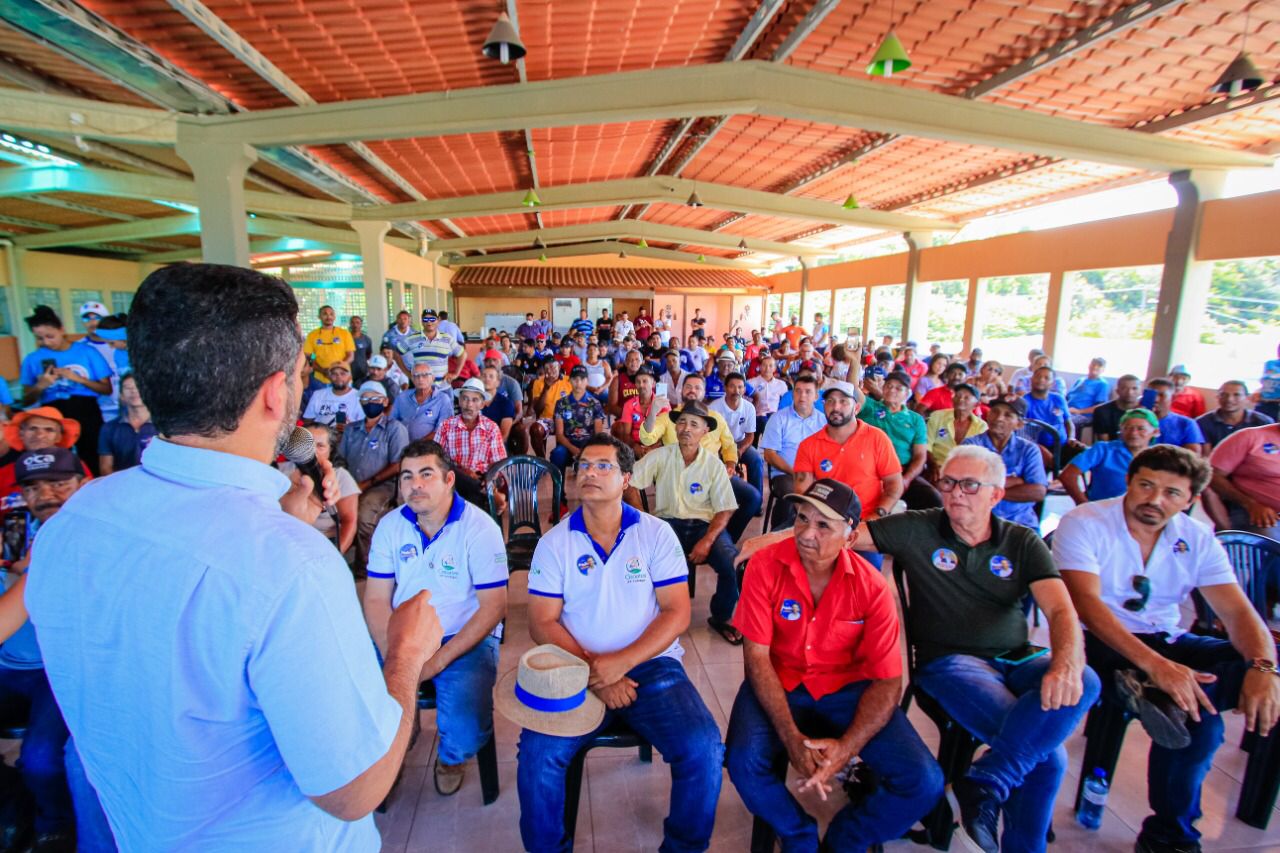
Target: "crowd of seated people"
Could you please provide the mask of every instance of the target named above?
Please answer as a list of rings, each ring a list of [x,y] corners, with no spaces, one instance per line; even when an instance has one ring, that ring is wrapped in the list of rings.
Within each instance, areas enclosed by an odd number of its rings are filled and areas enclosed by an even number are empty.
[[[979,850],[1042,850],[1066,761],[1062,744],[1102,693],[1128,704],[1152,734],[1150,815],[1138,837],[1138,851],[1198,850],[1198,789],[1222,737],[1218,710],[1241,709],[1251,730],[1270,731],[1280,713],[1275,643],[1239,588],[1211,528],[1188,514],[1200,498],[1214,525],[1280,538],[1280,428],[1264,410],[1278,377],[1252,398],[1245,380],[1224,382],[1209,410],[1180,365],[1167,377],[1107,379],[1101,356],[1069,388],[1039,349],[1015,372],[973,350],[966,357],[833,332],[823,318],[713,336],[706,319],[696,315],[683,347],[673,312],[580,316],[564,334],[531,313],[511,334],[492,328],[473,359],[444,312],[400,313],[375,350],[358,316],[344,330],[327,305],[305,343],[303,423],[338,479],[332,513],[312,494],[315,524],[363,582],[363,609],[374,645],[386,654],[390,613],[421,590],[429,590],[445,637],[420,672],[435,684],[440,745],[432,779],[441,796],[460,790],[466,764],[492,736],[498,647],[508,606],[503,484],[494,484],[498,518],[490,517],[488,470],[511,455],[546,457],[572,486],[534,553],[528,600],[532,638],[585,666],[595,725],[582,725],[583,711],[535,703],[510,711],[523,724],[518,767],[521,837],[527,850],[565,850],[564,777],[569,759],[600,722],[619,717],[660,750],[674,768],[664,849],[707,849],[724,766],[747,808],[770,825],[787,850],[818,849],[817,824],[775,773],[783,759],[823,798],[839,787],[835,774],[858,757],[882,780],[874,793],[835,815],[820,849],[859,850],[899,837],[936,805],[944,787],[941,770],[897,705],[904,685],[898,611],[880,565],[890,555],[911,585],[906,618],[919,685],[989,749],[953,787],[963,836]],[[82,313],[91,337],[71,343],[47,307],[27,320],[42,346],[23,360],[23,410],[5,425],[0,470],[4,517],[5,594],[0,599],[0,701],[31,706],[21,765],[36,850],[114,849],[112,830],[138,817],[97,801],[54,700],[22,598],[33,537],[85,481],[138,466],[157,432],[127,365],[127,321],[90,302]],[[727,643],[744,647],[745,672],[724,739],[678,663],[691,608],[686,578],[702,562],[716,573],[708,624]],[[1178,609],[1196,589],[1215,609],[1229,638],[1214,641],[1183,633]],[[1027,643],[1026,600],[1048,617],[1050,651],[1025,662],[1012,654]],[[1051,550],[1040,537],[1040,507],[1057,486],[1078,506],[1061,520]],[[770,501],[764,537],[745,534]]]

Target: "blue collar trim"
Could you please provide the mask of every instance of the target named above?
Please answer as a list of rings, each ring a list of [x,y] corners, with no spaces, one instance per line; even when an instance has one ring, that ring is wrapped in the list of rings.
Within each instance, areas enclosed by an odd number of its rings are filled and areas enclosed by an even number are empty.
[[[400,514],[412,525],[414,530],[419,534],[422,544],[422,550],[424,554],[431,544],[438,540],[448,526],[460,520],[465,510],[466,502],[455,492],[449,513],[444,523],[434,536],[428,536],[418,523],[417,515],[408,504],[401,505]]]
[[[569,516],[569,524],[570,530],[584,534],[593,546],[602,563],[607,561],[612,553],[622,541],[629,528],[639,523],[641,512],[628,504],[623,503],[621,508],[622,514],[620,527],[618,535],[611,548],[606,552],[592,536],[586,526],[581,506]]]

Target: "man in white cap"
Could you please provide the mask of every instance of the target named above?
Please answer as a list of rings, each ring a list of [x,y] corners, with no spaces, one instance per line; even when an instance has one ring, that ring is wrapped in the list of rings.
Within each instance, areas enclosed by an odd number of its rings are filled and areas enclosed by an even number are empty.
[[[483,381],[477,377],[466,381],[457,393],[459,414],[446,418],[437,429],[435,439],[445,450],[456,467],[457,478],[456,487],[462,497],[487,511],[487,501],[483,484],[486,472],[494,464],[506,458],[506,451],[500,427],[481,412],[488,399]]]
[[[589,688],[608,708],[602,726],[617,716],[655,747],[671,765],[672,785],[669,813],[664,823],[663,851],[702,851],[710,841],[721,783],[723,750],[718,727],[679,662],[683,652],[678,637],[689,627],[690,611],[685,556],[673,531],[663,522],[622,503],[623,491],[629,486],[634,457],[629,447],[611,435],[592,436],[581,452],[577,478],[582,506],[544,535],[535,550],[529,575],[529,632],[538,644],[552,644],[590,664]],[[518,787],[521,806],[520,830],[525,849],[534,853],[569,850],[564,821],[565,774],[570,761],[597,728],[551,735],[524,728],[519,741]]]
[[[110,313],[103,303],[89,300],[80,306],[79,314],[86,333],[84,342],[100,354],[112,371],[112,393],[99,396],[98,400],[104,422],[112,420],[119,415],[118,392],[120,369],[116,362],[117,347],[111,341],[125,339],[124,328],[120,329],[109,337],[99,333],[99,324]]]
[[[500,528],[485,512],[467,503],[455,491],[454,466],[438,443],[421,439],[406,446],[398,463],[398,481],[405,505],[381,518],[373,535],[363,607],[372,636],[381,653],[387,651],[387,627],[393,610],[422,590],[428,590],[444,632],[441,646],[425,663],[420,678],[434,681],[440,739],[433,776],[437,792],[446,797],[458,791],[463,782],[465,764],[492,736],[492,705],[503,620],[506,616],[508,573],[505,545]]]
[[[373,356],[367,360],[367,366],[368,380],[376,382],[382,385],[388,399],[393,401],[397,399],[401,390],[399,384],[388,376],[389,363],[386,358],[379,354]]]
[[[356,480],[361,492],[358,505],[355,568],[357,576],[361,576],[368,559],[371,539],[379,519],[393,507],[396,497],[396,479],[399,474],[399,461],[404,448],[410,443],[407,428],[387,414],[388,400],[381,384],[368,379],[360,388],[359,396],[362,418],[347,425],[339,446],[351,474]]]
[[[1170,369],[1169,376],[1174,392],[1170,406],[1171,412],[1195,419],[1206,413],[1207,407],[1204,398],[1199,391],[1189,386],[1191,376],[1186,366],[1179,363]]]

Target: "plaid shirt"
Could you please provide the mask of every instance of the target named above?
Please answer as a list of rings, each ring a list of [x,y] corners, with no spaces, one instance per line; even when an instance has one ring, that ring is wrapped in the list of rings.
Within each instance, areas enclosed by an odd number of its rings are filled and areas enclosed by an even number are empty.
[[[434,438],[445,450],[454,464],[468,472],[483,474],[492,464],[506,458],[507,454],[499,426],[489,419],[481,415],[474,429],[468,430],[460,415],[454,415],[441,422]]]

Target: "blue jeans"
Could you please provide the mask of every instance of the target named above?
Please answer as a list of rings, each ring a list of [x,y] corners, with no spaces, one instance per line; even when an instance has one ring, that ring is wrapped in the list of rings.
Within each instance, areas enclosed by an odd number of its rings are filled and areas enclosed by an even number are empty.
[[[715,539],[706,562],[717,572],[717,586],[710,603],[710,611],[713,618],[726,622],[732,618],[739,595],[735,565],[738,552],[726,530],[721,532]],[[706,535],[709,525],[705,521],[689,519],[663,518],[675,533],[686,554],[691,551],[698,541]]]
[[[440,737],[437,760],[448,765],[462,764],[477,753],[493,733],[493,692],[499,655],[499,640],[491,635],[454,661],[432,679],[436,691],[437,727]]]
[[[710,842],[722,777],[723,750],[718,727],[677,659],[666,657],[649,660],[632,669],[627,675],[639,684],[636,701],[617,711],[607,710],[598,731],[617,717],[654,746],[671,766],[672,783],[669,813],[664,823],[663,853],[706,850]],[[525,729],[520,735],[517,778],[521,809],[520,830],[525,849],[534,853],[570,851],[571,847],[565,836],[564,815],[566,769],[580,747],[589,742],[596,732],[577,737],[552,736]]]
[[[1200,834],[1194,825],[1201,815],[1200,800],[1201,785],[1211,767],[1214,754],[1224,740],[1224,726],[1221,715],[1211,715],[1201,711],[1200,722],[1186,720],[1192,743],[1183,749],[1173,750],[1152,744],[1148,760],[1148,800],[1154,814],[1144,819],[1142,835],[1157,841],[1173,844],[1199,841]],[[1227,640],[1185,633],[1171,643],[1165,634],[1135,634],[1137,639],[1164,657],[1199,671],[1217,675],[1217,681],[1199,685],[1219,712],[1235,708],[1249,665]],[[1109,697],[1115,699],[1114,670],[1135,668],[1130,662],[1086,631],[1086,654],[1088,662],[1097,672]]]
[[[747,526],[750,522],[759,512],[762,505],[762,499],[760,490],[741,478],[734,476],[730,480],[735,499],[738,504],[738,508],[734,513],[726,527],[731,543],[740,541]]]
[[[856,806],[848,802],[833,818],[826,835],[826,845],[833,850],[864,850],[871,845],[899,838],[936,804],[944,789],[943,775],[934,758],[900,709],[895,708],[889,721],[862,749],[859,756],[880,776],[876,791]],[[733,707],[726,740],[728,773],[750,813],[765,820],[779,837],[784,853],[811,853],[819,849],[817,822],[807,814],[774,770],[775,763],[785,755],[785,747],[747,680],[742,683]],[[849,728],[863,693],[871,681],[853,683],[816,701],[802,685],[787,693],[787,703],[798,728],[808,737],[839,737]]]
[[[75,812],[77,853],[116,853],[117,847],[96,791],[88,779],[73,738],[67,740],[65,751],[65,766]]]
[[[1048,655],[1018,665],[957,653],[933,659],[918,668],[914,682],[937,701],[968,732],[991,747],[969,770],[969,777],[992,789],[1004,803],[1005,821],[1001,849],[1011,851],[1044,851],[1054,805],[1066,765],[1066,749],[1062,746],[1097,699],[1100,689],[1099,678],[1089,667],[1083,671],[1083,698],[1076,705],[1045,712],[1040,705],[1040,684],[1051,663]]]
[[[35,830],[38,835],[69,829],[73,824],[74,818],[64,765],[64,747],[69,734],[43,669],[21,670],[0,666],[0,707],[25,705],[30,707],[28,722],[20,753],[20,765],[23,781],[33,796],[36,804]]]
[[[558,468],[563,476],[568,466],[574,461],[575,457],[561,444],[557,443],[550,453],[549,461]]]
[[[745,452],[740,454],[740,460],[747,468],[747,481],[758,493],[762,494],[765,471],[766,466],[763,456],[759,450],[754,447],[748,447]],[[757,513],[759,508],[757,505]]]

